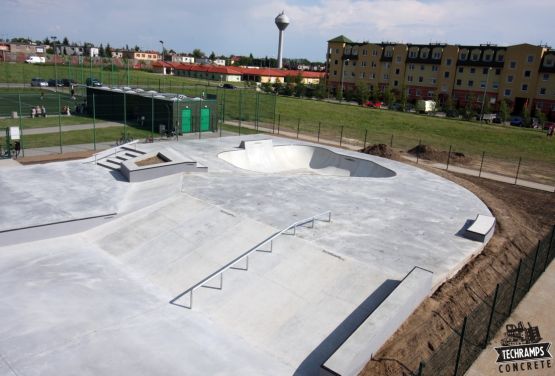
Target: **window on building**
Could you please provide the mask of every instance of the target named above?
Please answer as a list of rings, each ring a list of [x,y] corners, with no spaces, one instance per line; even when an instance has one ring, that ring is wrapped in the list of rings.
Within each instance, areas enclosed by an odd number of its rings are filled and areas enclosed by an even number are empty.
[[[369,55],[368,54],[368,53],[367,49],[363,49],[362,51],[362,55],[365,56]]]
[[[474,84],[473,80],[468,80],[468,87],[473,87],[473,83]]]
[[[418,89],[416,89],[415,94],[416,96],[420,96],[420,90]]]
[[[344,63],[345,66],[348,66],[349,64],[349,60],[345,60]]]
[[[355,72],[352,72],[351,75],[353,77],[355,77]]]
[[[366,67],[367,66],[367,62],[366,61],[362,61],[361,64],[362,67]]]
[[[436,84],[437,80],[436,82],[436,78],[431,78],[430,81],[431,84]]]
[[[419,76],[419,78],[418,82],[423,82],[423,76]]]
[[[492,84],[492,88],[494,89],[498,89],[499,87],[499,82],[493,82]]]
[[[335,60],[334,63],[335,64],[337,65],[338,64],[338,60]]]
[[[351,65],[356,66],[357,65],[357,61],[353,61],[353,64]]]
[[[462,82],[461,79],[457,79],[456,81],[456,85],[459,86],[461,86]]]
[[[424,59],[428,58],[429,54],[429,50],[426,48],[425,48],[420,51],[420,58]]]
[[[434,91],[428,91],[427,96],[430,98],[434,96]]]
[[[339,49],[337,47],[335,50],[336,55],[337,54],[339,53]]]
[[[501,73],[501,69],[500,68],[496,68],[495,70],[495,74],[498,75],[502,74]]]
[[[397,87],[398,86],[398,82],[396,79],[394,82],[394,86]]]
[[[542,77],[543,81],[545,81],[549,80],[549,75],[548,73],[544,73]]]
[[[504,96],[510,96],[511,94],[511,89],[505,89],[504,94]]]
[[[470,68],[470,73],[473,74],[474,74],[476,70],[474,69],[476,68]]]
[[[446,65],[449,66],[452,64],[452,59],[448,58],[447,60],[446,58]]]
[[[527,91],[528,89],[528,84],[522,84],[521,89],[523,91]]]
[[[467,58],[467,53],[463,52],[460,55],[460,59],[461,61],[465,61]]]
[[[420,65],[420,69],[421,71],[425,70],[425,66],[424,65]]]
[[[412,58],[416,58],[417,56],[417,51],[413,50],[412,49],[409,53],[409,57]]]
[[[510,76],[507,76],[507,81],[508,83],[512,83],[514,78],[512,75],[508,75]]]
[[[371,73],[369,77],[371,79],[375,79],[375,73]]]
[[[489,68],[483,68],[482,73],[487,75],[488,73]]]
[[[376,62],[372,61],[371,63],[371,67],[376,67],[376,65],[377,67]]]
[[[442,85],[441,88],[442,93],[443,92],[447,92],[447,85]]]
[[[383,77],[384,80],[388,80],[389,79],[389,75],[388,74],[384,74]]]
[[[450,74],[450,73],[451,72],[447,71],[445,72],[444,73],[444,78],[449,78]]]
[[[500,62],[504,62],[504,54],[499,54],[498,52],[497,57],[497,61]]]
[[[459,73],[463,73],[464,71],[464,67],[459,67],[458,70]]]
[[[532,63],[534,59],[533,55],[528,55],[527,57],[527,61],[528,63]]]
[[[546,88],[540,88],[540,95],[545,95],[546,93]]]
[[[395,74],[398,75],[400,74],[400,70],[398,67],[395,71]]]
[[[471,56],[471,60],[474,61],[478,61],[479,59],[479,54],[477,53],[473,53]]]
[[[432,67],[432,71],[434,72],[438,71],[439,67],[437,65],[433,65]]]
[[[484,89],[486,85],[486,82],[485,81],[481,81],[480,84],[480,88]]]
[[[491,61],[492,59],[492,55],[490,54],[485,54],[483,60],[487,62]]]
[[[378,54],[376,49],[373,49],[372,52],[372,56],[377,56]]]
[[[409,64],[409,70],[414,70],[415,69],[415,65],[413,64]]]
[[[392,57],[392,50],[390,49],[386,49],[385,54],[384,53],[385,57]]]
[[[551,57],[546,57],[544,61],[544,63],[543,65],[547,67],[552,67],[554,64],[555,59],[554,59]]]
[[[439,51],[434,51],[433,54],[433,59],[436,59],[437,60],[441,58],[441,52]]]
[[[396,58],[396,62],[399,63],[401,62],[401,56],[397,56]]]
[[[529,77],[531,76],[531,72],[530,70],[526,70],[524,73],[524,77]]]
[[[413,80],[413,76],[409,75],[408,77],[407,75],[407,82],[412,82]]]
[[[511,61],[510,63],[510,67],[511,69],[515,69],[516,67],[516,63],[515,61]]]

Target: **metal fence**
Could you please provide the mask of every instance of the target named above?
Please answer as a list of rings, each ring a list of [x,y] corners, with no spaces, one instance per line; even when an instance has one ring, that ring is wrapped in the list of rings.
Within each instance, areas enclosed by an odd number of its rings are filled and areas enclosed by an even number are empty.
[[[478,303],[471,313],[465,316],[462,323],[452,323],[449,318],[442,318],[451,329],[451,333],[439,348],[435,348],[431,357],[422,361],[418,369],[411,374],[421,376],[428,375],[441,376],[446,375],[453,376],[462,375],[467,371],[478,356],[488,345],[495,334],[501,327],[503,323],[541,275],[555,256],[554,225],[552,231],[537,243],[537,246],[520,259],[517,267],[507,274],[500,268],[494,271],[499,275],[499,282],[494,290],[486,294],[474,290]],[[493,264],[491,268],[497,268]]]

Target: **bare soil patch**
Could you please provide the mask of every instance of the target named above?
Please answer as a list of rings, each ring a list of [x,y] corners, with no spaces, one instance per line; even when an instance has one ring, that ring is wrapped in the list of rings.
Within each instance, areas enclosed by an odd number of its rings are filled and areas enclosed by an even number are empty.
[[[360,150],[360,152],[385,158],[396,160],[400,160],[401,158],[400,153],[386,144],[373,144],[375,145],[370,145],[365,148]]]
[[[439,150],[427,145],[418,145],[413,148],[407,151],[410,155],[417,156],[422,159],[438,162],[446,163],[449,157],[450,161],[454,163],[463,164],[469,164],[472,162],[472,158],[468,156],[461,152],[451,151],[450,158],[448,151]]]
[[[166,163],[167,161],[161,158],[157,155],[144,159],[140,160],[134,163],[138,166],[145,166],[158,164],[162,163]]]
[[[548,234],[555,219],[554,195],[551,193],[479,178],[431,169],[432,172],[447,178],[468,189],[484,201],[498,221],[495,234],[482,252],[469,261],[455,276],[438,287],[432,296],[426,299],[398,330],[373,357],[361,374],[367,376],[412,375],[418,368],[420,360],[426,362],[449,338],[461,326],[463,319],[495,289],[496,283],[502,282],[518,264],[520,259],[534,250],[538,240]],[[440,370],[425,369],[425,375],[442,374]],[[430,169],[420,164],[421,168]]]
[[[88,158],[94,155],[95,151],[91,150],[86,151],[68,152],[59,154],[43,155],[23,157],[17,159],[18,162],[24,165],[37,164],[41,164],[53,162],[72,160]]]

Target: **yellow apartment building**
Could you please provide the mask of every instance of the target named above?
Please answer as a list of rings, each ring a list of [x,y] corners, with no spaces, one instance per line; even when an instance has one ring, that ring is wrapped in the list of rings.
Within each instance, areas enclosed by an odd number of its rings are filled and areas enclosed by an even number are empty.
[[[555,51],[547,47],[524,44],[505,46],[486,44],[475,46],[440,44],[417,44],[354,42],[342,35],[328,41],[326,60],[326,84],[331,95],[342,89],[346,92],[354,89],[355,85],[367,85],[369,90],[383,91],[390,89],[398,96],[403,90],[411,101],[436,97],[442,102],[451,99],[455,105],[461,107],[471,101],[477,108],[484,102],[493,112],[498,108],[500,101],[507,100],[513,112],[519,114],[526,108],[532,111],[542,111],[552,119],[555,119]]]

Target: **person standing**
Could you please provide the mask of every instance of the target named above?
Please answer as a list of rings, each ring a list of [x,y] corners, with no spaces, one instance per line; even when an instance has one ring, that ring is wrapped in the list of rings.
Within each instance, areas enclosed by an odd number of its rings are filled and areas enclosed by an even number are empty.
[[[42,113],[42,115],[45,119],[47,116],[46,109],[43,104],[41,107]]]
[[[74,86],[75,85],[71,84],[71,99],[73,100],[77,99],[75,97],[75,91]]]
[[[15,151],[15,158],[17,159],[19,155],[21,147],[20,142],[21,141],[15,141],[14,147]]]

